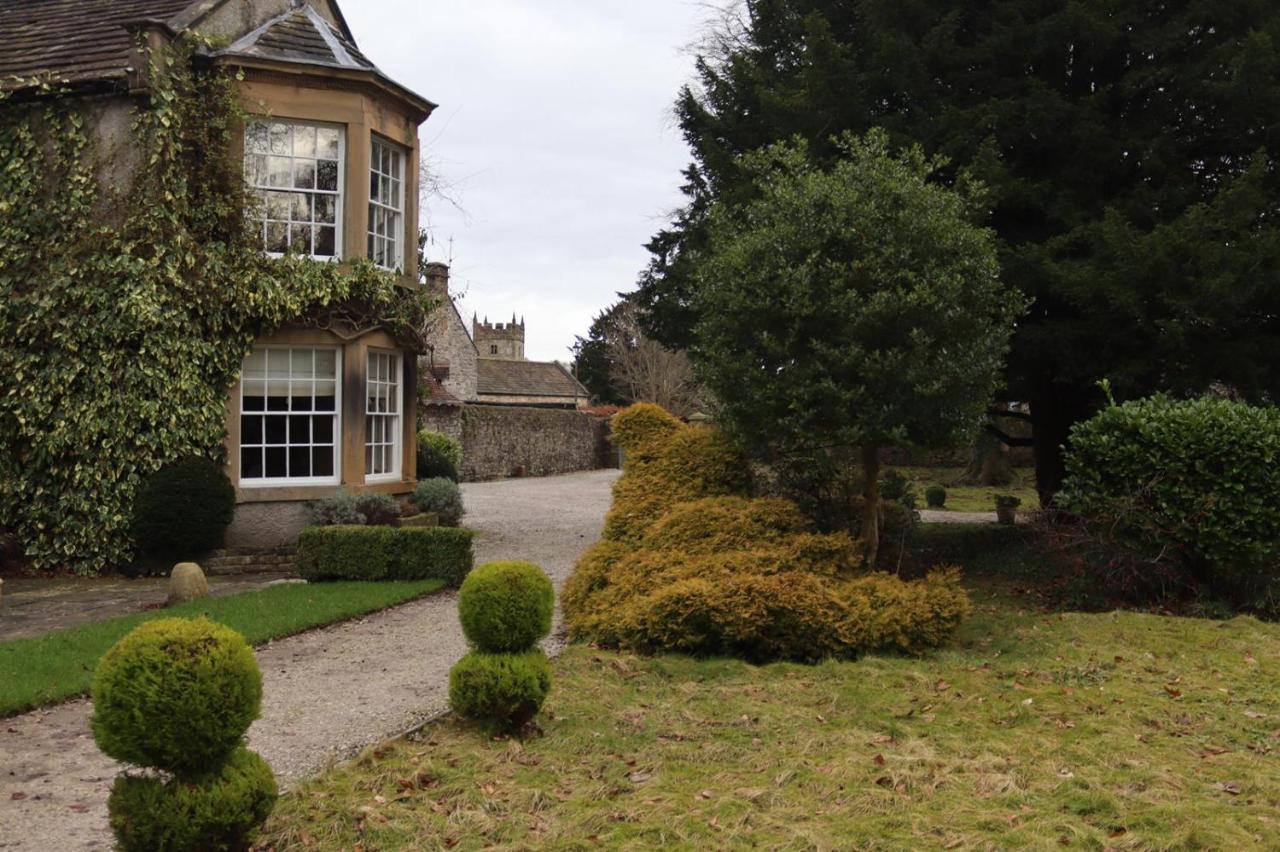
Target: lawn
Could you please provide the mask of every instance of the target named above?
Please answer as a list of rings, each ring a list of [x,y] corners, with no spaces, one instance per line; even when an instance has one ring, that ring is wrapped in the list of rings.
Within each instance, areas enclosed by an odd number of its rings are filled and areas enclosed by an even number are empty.
[[[941,485],[947,490],[947,499],[943,510],[959,512],[995,512],[994,496],[1004,494],[1013,495],[1022,501],[1020,509],[1039,509],[1039,498],[1035,488],[1034,470],[1029,468],[1013,468],[1013,482],[1006,486],[973,486],[956,484],[963,472],[962,468],[899,467],[895,469],[914,483],[919,509],[927,509],[924,490],[931,485]]]
[[[813,848],[920,849],[1030,848],[1134,849],[1280,847],[1280,627],[1243,617],[1223,622],[1124,612],[1092,614],[1049,611],[1018,576],[976,572],[969,577],[977,610],[952,648],[923,659],[876,657],[857,662],[756,667],[733,661],[638,657],[575,646],[556,661],[556,686],[541,720],[545,734],[523,742],[492,740],[449,718],[410,740],[387,744],[304,785],[283,799],[268,825],[267,843],[275,849],[594,848]]]
[[[87,693],[95,663],[108,648],[137,625],[157,618],[207,616],[240,632],[254,645],[316,627],[341,621],[428,595],[444,586],[441,580],[375,583],[351,582],[279,586],[222,598],[210,598],[170,608],[80,626],[42,636],[0,643],[0,717]]]

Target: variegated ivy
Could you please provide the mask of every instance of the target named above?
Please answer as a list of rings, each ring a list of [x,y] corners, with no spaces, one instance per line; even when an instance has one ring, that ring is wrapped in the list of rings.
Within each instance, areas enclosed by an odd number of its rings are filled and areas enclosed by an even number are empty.
[[[298,319],[327,326],[337,313],[344,322],[375,324],[414,342],[433,303],[423,290],[408,290],[364,260],[341,266],[298,258],[270,259],[248,237],[243,213],[247,200],[239,170],[227,151],[237,124],[236,80],[225,73],[195,72],[189,60],[195,45],[186,43],[172,50],[149,98],[137,106],[132,138],[138,169],[128,186],[103,187],[97,166],[118,152],[96,151],[82,100],[55,96],[0,104],[0,315],[0,529],[16,536],[35,566],[46,571],[66,566],[86,575],[120,565],[132,557],[128,531],[133,496],[144,477],[173,459],[193,453],[219,458],[225,433],[225,398],[252,340],[263,332]]]

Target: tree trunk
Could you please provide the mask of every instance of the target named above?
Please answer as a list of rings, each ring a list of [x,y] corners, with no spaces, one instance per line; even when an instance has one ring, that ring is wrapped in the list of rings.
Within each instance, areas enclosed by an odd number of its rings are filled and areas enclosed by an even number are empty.
[[[880,512],[880,494],[879,477],[880,463],[878,447],[867,447],[862,449],[862,461],[864,480],[864,501],[861,534],[867,568],[873,570],[876,566],[879,548]]]
[[[1065,475],[1065,448],[1072,425],[1087,414],[1087,404],[1067,397],[1061,388],[1046,381],[1035,388],[1030,407],[1035,438],[1034,451],[1037,489],[1042,507],[1050,508],[1056,495],[1060,491]]]

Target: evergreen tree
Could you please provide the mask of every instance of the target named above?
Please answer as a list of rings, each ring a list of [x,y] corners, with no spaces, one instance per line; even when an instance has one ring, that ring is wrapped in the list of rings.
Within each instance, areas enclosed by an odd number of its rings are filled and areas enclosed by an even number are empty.
[[[996,385],[1018,307],[1001,291],[993,234],[972,222],[982,193],[963,180],[956,191],[928,181],[939,163],[926,159],[917,147],[893,157],[883,131],[862,138],[847,136],[838,143],[842,155],[829,170],[812,166],[803,145],[778,145],[743,160],[757,190],[757,199],[744,205],[717,205],[710,211],[707,247],[694,260],[695,307],[703,318],[695,329],[694,359],[730,430],[758,454],[787,466],[814,467],[814,459],[836,453],[861,462],[865,486],[861,534],[869,565],[876,564],[879,522],[879,460],[881,448],[899,445],[944,446],[973,432]]]
[[[1061,451],[1071,426],[1102,403],[1094,383],[1107,376],[1121,398],[1156,392],[1195,393],[1221,381],[1251,401],[1273,400],[1280,391],[1280,237],[1276,220],[1280,183],[1280,5],[1264,0],[1080,0],[1071,4],[1043,0],[744,0],[741,19],[710,38],[698,65],[699,85],[681,92],[676,111],[695,158],[686,175],[687,207],[650,244],[653,259],[637,296],[655,336],[672,347],[689,345],[699,318],[693,260],[707,245],[707,212],[715,202],[742,203],[756,192],[740,155],[794,135],[806,139],[815,162],[829,163],[841,154],[833,139],[840,131],[884,127],[896,145],[914,141],[975,173],[991,190],[990,223],[999,235],[1003,281],[1034,299],[1028,316],[1018,325],[1004,393],[1031,403],[1039,485],[1044,497],[1054,494],[1062,478]]]
[[[621,396],[613,380],[610,353],[611,341],[616,333],[617,319],[624,301],[620,301],[595,317],[586,337],[578,336],[572,350],[574,355],[573,373],[588,391],[595,403],[605,405],[624,405],[627,401]]]

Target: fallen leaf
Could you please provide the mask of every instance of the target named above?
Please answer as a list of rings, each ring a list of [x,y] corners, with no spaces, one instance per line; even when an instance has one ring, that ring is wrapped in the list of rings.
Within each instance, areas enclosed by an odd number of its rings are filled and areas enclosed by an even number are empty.
[[[1181,697],[1182,695],[1181,691],[1167,684],[1164,687],[1164,689],[1171,697],[1176,699]]]
[[[645,783],[652,778],[652,774],[644,771],[636,771],[629,774],[628,778],[632,783],[639,784]]]
[[[1218,786],[1220,790],[1234,796],[1240,794],[1241,790],[1239,784],[1234,782],[1221,782]]]
[[[70,810],[77,813],[87,813],[89,810],[89,806],[84,804],[76,804],[69,806]]]
[[[935,689],[940,692],[948,691],[951,687],[949,683],[944,680],[939,680],[935,685]]]
[[[1253,711],[1245,711],[1244,714],[1247,718],[1254,720],[1267,718],[1267,714],[1262,713]]]
[[[877,766],[885,766],[886,761],[883,755],[878,754],[873,757],[873,763]]]
[[[879,735],[871,739],[869,743],[871,745],[880,745],[892,742],[892,736],[886,735]]]
[[[703,790],[698,793],[697,798],[701,800],[709,800],[714,798],[714,793],[709,790]]]
[[[1119,827],[1110,832],[1109,837],[1113,839],[1121,837],[1128,833],[1126,828]]]
[[[28,798],[28,794],[24,792],[15,792],[11,794],[11,800],[18,801],[24,800]]]

